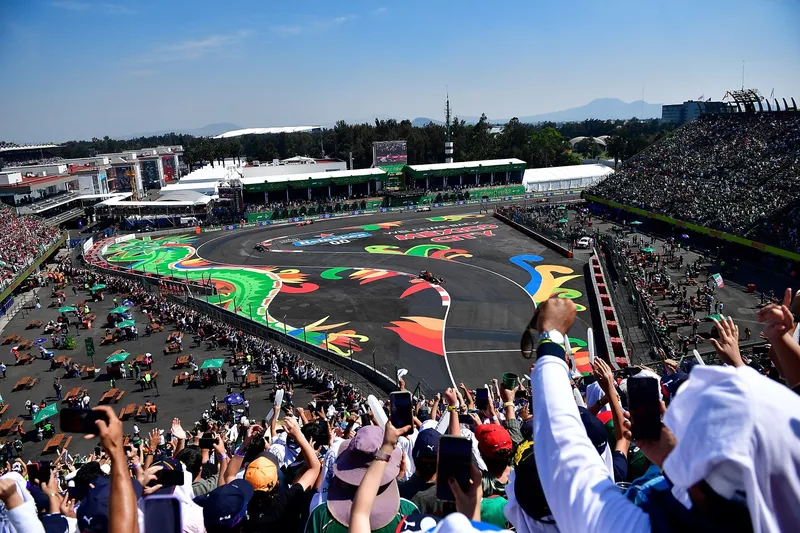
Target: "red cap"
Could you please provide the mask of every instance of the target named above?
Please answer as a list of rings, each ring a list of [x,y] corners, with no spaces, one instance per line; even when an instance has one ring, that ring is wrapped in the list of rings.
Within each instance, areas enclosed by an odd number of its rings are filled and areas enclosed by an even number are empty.
[[[510,435],[506,429],[500,425],[494,424],[483,424],[476,427],[475,435],[478,441],[478,448],[483,457],[488,458],[496,458],[500,456],[507,456],[509,452],[513,449],[513,444]]]

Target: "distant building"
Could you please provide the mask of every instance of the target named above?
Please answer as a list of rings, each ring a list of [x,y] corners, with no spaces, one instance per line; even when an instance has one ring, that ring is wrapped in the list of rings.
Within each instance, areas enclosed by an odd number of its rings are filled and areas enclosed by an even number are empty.
[[[679,125],[697,118],[702,114],[707,113],[713,113],[730,112],[729,108],[729,104],[719,101],[697,101],[692,100],[679,104],[662,105],[662,115],[661,119],[662,123],[671,123]]]

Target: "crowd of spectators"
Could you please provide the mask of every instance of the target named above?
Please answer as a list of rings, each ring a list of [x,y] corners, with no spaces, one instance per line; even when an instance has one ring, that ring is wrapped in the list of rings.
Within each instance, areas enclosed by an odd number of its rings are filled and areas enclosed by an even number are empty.
[[[800,407],[800,347],[792,336],[797,329],[789,308],[793,296],[788,290],[782,305],[772,304],[759,311],[780,377],[772,380],[745,363],[738,350],[738,328],[730,318],[719,321],[720,337],[713,343],[725,366],[689,365],[666,359],[659,374],[644,366],[616,373],[598,357],[590,377],[572,373],[562,340],[575,320],[576,308],[572,300],[556,298],[542,302],[521,339],[522,357],[534,357],[528,387],[519,379],[491,381],[486,402],[462,384],[430,398],[413,397],[413,424],[395,428],[385,402],[365,402],[351,386],[328,387],[303,408],[288,401],[290,387],[304,379],[291,360],[270,355],[270,366],[280,365],[276,387],[286,387],[285,401],[262,420],[235,413],[234,407],[214,405],[186,427],[177,418],[144,436],[135,434],[128,445],[115,410],[105,406],[93,408],[102,418],[90,439],[99,439],[100,453],[74,458],[63,450],[47,470],[41,463],[13,462],[0,477],[0,517],[5,532],[80,532],[258,532],[276,530],[307,533],[423,531],[458,532],[513,528],[518,532],[647,531],[790,531],[800,523],[800,456],[795,417]],[[637,438],[637,411],[630,392],[638,379],[654,380],[661,395],[663,420],[658,437]],[[468,475],[459,481],[437,477],[450,458],[441,454],[445,437],[464,440],[472,451]],[[165,308],[186,329],[201,326],[177,309]],[[175,507],[161,505],[160,497],[170,497]]]
[[[577,240],[586,235],[591,229],[592,224],[590,215],[586,209],[580,208],[576,210],[568,208],[567,204],[557,204],[532,202],[524,204],[511,204],[497,207],[496,212],[519,224],[527,227],[544,235],[568,248],[573,248]]]
[[[776,216],[796,207],[800,198],[800,114],[758,113],[727,116],[708,115],[690,122],[664,139],[625,162],[615,175],[593,188],[591,193],[603,198],[741,236],[759,235],[779,244],[780,237],[791,236],[793,240],[787,243],[792,250],[797,249],[796,233],[788,222]]]
[[[21,216],[16,214],[15,210],[0,203],[0,289],[7,287],[23,270],[37,259],[62,236],[61,230],[57,227],[45,224],[43,220],[36,216]]]

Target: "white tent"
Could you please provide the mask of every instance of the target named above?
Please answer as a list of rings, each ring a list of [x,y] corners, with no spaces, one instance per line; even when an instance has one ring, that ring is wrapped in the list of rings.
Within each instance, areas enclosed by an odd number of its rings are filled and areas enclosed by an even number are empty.
[[[544,192],[570,190],[585,188],[596,185],[615,171],[605,165],[595,164],[579,165],[530,169],[524,170],[523,183],[526,192]]]

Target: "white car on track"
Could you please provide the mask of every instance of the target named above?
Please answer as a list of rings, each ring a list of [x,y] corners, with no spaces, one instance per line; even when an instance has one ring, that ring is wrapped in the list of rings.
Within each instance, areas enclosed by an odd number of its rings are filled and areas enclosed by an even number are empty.
[[[431,206],[426,204],[421,204],[417,206],[416,211],[417,212],[427,212],[431,211]]]
[[[576,248],[581,249],[589,249],[592,245],[592,238],[585,236],[579,239],[576,244]]]

